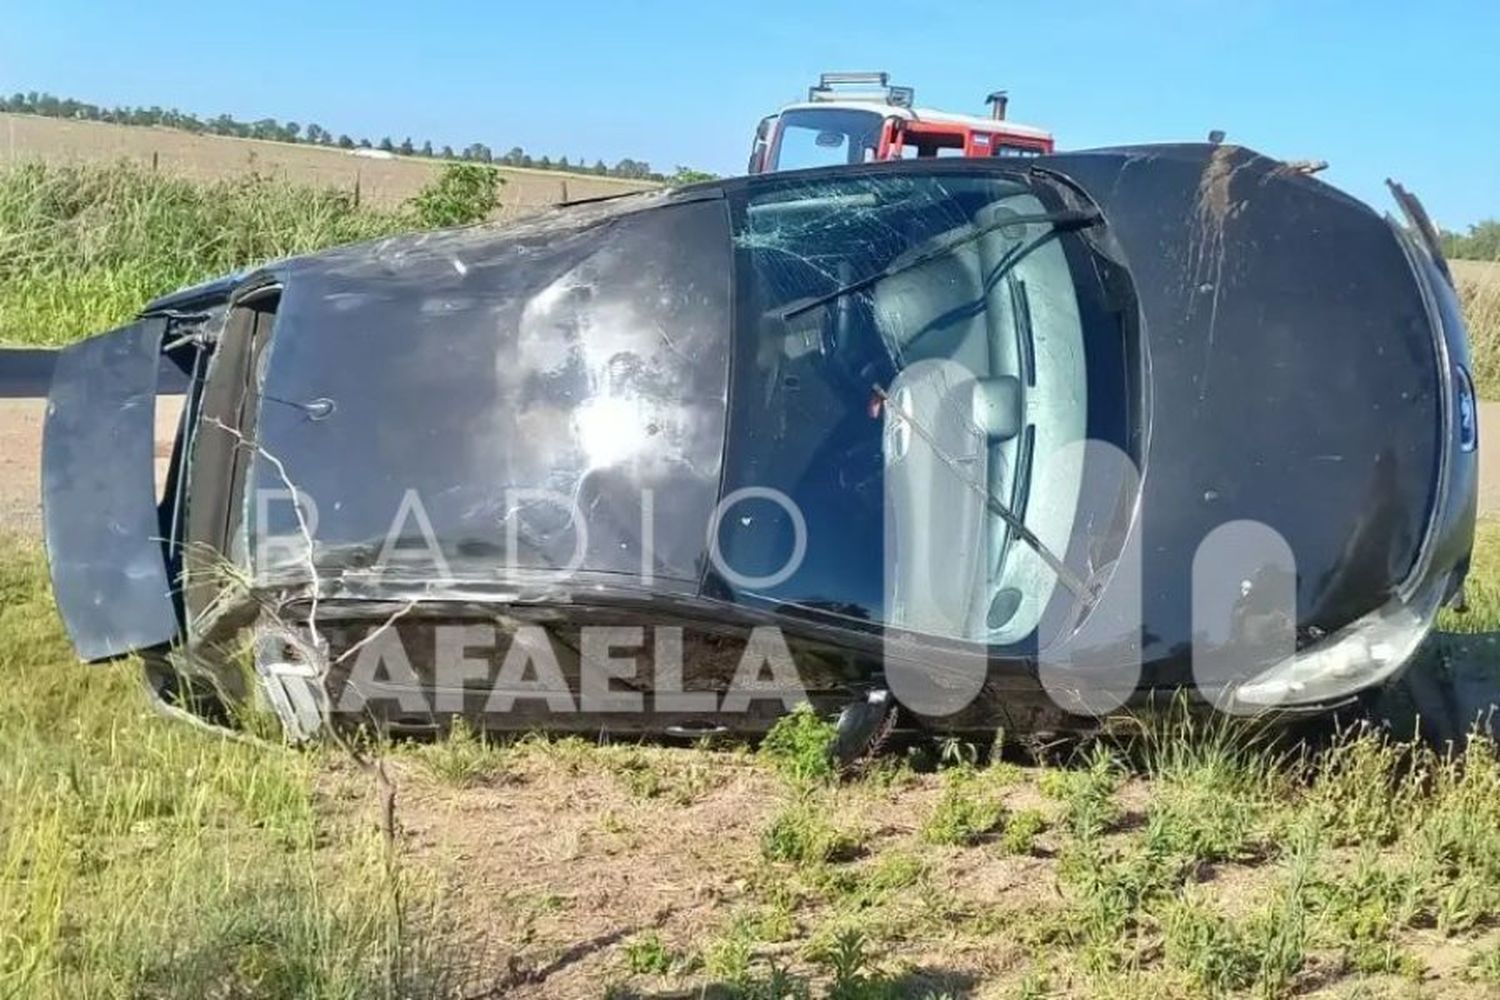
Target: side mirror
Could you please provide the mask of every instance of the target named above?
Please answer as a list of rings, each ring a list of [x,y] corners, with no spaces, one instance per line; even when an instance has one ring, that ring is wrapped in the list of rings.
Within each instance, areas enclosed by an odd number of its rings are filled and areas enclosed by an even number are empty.
[[[747,166],[747,174],[757,174],[766,171],[766,159],[769,148],[769,142],[772,129],[777,116],[769,116],[760,120],[757,126],[752,148]]]

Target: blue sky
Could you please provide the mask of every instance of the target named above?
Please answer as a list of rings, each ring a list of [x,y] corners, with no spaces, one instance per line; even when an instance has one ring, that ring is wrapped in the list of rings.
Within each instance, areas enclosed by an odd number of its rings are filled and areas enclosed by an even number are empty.
[[[1065,148],[1130,141],[1200,139],[1213,127],[1273,156],[1330,160],[1326,178],[1384,209],[1383,178],[1394,175],[1420,194],[1441,224],[1456,229],[1500,211],[1500,4],[1492,0],[1433,0],[1420,4],[1387,0],[1138,0],[1051,2],[738,2],[386,2],[382,0],[265,0],[251,5],[142,0],[127,7],[69,0],[0,0],[0,90],[37,89],[100,103],[173,105],[205,115],[291,119],[357,135],[426,138],[458,147],[479,140],[500,151],[518,144],[537,155],[647,159],[660,170],[684,163],[726,173],[741,170],[757,118],[798,97],[821,69],[887,69],[929,106],[981,112],[983,94],[1002,86],[1012,92],[1012,118],[1050,127]]]

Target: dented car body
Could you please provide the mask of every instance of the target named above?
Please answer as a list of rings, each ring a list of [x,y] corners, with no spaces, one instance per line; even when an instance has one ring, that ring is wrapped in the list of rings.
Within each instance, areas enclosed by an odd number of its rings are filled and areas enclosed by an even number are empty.
[[[136,323],[68,349],[54,376],[43,457],[46,539],[58,601],[78,652],[90,661],[142,653],[159,696],[180,702],[204,680],[237,697],[244,659],[294,735],[308,736],[336,710],[398,730],[427,729],[464,714],[488,728],[663,733],[759,732],[797,699],[834,709],[892,691],[907,724],[961,731],[1077,730],[1178,687],[1243,713],[1326,711],[1384,683],[1406,663],[1466,573],[1475,513],[1475,420],[1465,332],[1436,247],[1323,183],[1237,146],[1164,146],[1059,154],[1024,163],[924,161],[751,177],[568,207],[515,224],[407,236],[279,262],[151,303]],[[152,484],[152,410],[162,365],[190,377],[166,482]]]

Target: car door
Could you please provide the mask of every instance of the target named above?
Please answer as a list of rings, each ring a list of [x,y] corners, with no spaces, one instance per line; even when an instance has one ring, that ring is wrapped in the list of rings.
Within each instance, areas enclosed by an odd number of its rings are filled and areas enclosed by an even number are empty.
[[[168,565],[167,543],[157,499],[154,474],[155,421],[162,341],[169,320],[152,316],[73,345],[60,353],[55,367],[44,427],[42,475],[44,537],[55,597],[73,644],[84,661],[101,661],[172,642],[181,631]]]

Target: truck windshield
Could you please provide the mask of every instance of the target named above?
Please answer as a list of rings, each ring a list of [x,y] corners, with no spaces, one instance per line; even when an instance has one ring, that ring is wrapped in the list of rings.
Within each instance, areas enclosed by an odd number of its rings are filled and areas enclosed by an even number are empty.
[[[792,170],[824,166],[855,164],[875,160],[884,120],[881,114],[872,110],[829,108],[790,109],[781,115],[774,144],[769,157],[768,170]]]
[[[719,547],[738,573],[773,582],[751,589],[752,596],[957,639],[1000,645],[1020,641],[1035,630],[1053,593],[1068,584],[1038,548],[1067,551],[1084,478],[1081,450],[1066,447],[1087,438],[1091,397],[1085,329],[1093,314],[1079,298],[1096,280],[1089,251],[1061,220],[1095,217],[1065,208],[1053,193],[1009,173],[865,171],[754,187],[736,213],[738,342],[731,421],[748,430],[732,432],[726,491],[748,486],[779,491],[790,503],[750,503],[721,523]],[[780,581],[772,571],[784,564],[800,516],[806,551],[796,573]]]

